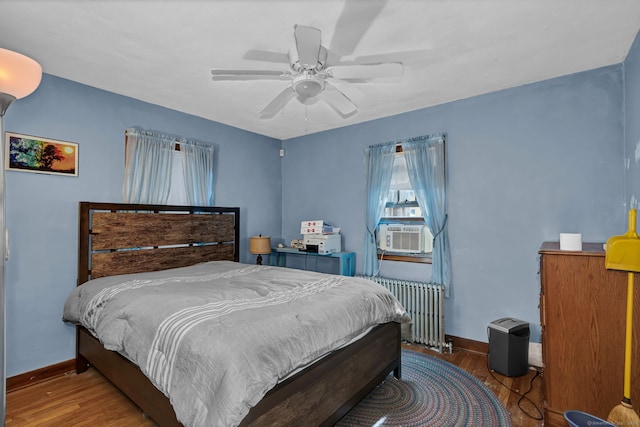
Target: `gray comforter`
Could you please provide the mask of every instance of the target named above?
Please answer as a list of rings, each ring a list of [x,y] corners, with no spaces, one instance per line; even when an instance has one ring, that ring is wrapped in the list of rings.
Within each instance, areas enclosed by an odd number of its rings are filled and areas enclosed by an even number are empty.
[[[294,371],[304,367],[331,351],[349,343],[378,324],[404,320],[404,309],[388,291],[374,282],[357,278],[324,274],[292,269],[217,261],[188,267],[157,272],[99,278],[77,287],[68,298],[64,308],[64,320],[83,325],[100,340],[107,349],[118,351],[136,364],[171,401],[179,421],[186,426],[237,426],[248,412],[274,385]]]

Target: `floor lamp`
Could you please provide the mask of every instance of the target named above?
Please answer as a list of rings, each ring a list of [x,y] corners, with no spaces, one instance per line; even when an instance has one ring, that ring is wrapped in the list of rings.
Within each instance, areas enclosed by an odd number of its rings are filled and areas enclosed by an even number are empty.
[[[1,362],[0,366],[1,372],[2,411],[0,415],[3,426],[6,418],[6,351],[5,322],[6,318],[5,309],[5,263],[8,257],[8,242],[5,219],[5,177],[4,173],[5,159],[3,119],[8,108],[14,101],[30,94],[37,88],[40,83],[42,75],[42,68],[35,60],[18,53],[0,48],[0,187],[0,312],[0,328],[2,348],[0,352]]]

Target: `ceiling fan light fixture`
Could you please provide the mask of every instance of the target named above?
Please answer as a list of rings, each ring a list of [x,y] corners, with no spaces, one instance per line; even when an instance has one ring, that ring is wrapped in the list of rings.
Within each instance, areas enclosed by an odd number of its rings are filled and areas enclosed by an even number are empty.
[[[295,78],[292,85],[293,89],[296,93],[299,99],[304,100],[315,97],[323,91],[325,86],[324,81],[320,79],[313,76],[307,75],[302,75]]]

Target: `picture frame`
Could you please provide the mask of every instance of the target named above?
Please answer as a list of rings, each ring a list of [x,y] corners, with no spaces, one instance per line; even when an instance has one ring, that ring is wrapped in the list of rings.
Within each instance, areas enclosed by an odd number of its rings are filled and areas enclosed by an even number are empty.
[[[77,177],[79,156],[77,143],[51,139],[28,135],[6,132],[5,137],[5,170],[71,176]]]

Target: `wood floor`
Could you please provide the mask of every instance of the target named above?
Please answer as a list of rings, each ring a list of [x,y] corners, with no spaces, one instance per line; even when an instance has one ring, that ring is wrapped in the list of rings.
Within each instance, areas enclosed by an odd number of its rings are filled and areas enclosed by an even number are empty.
[[[79,375],[72,373],[8,393],[6,405],[6,427],[24,426],[79,427],[117,426],[121,427],[154,426],[153,422],[143,416],[137,407],[93,369]],[[510,378],[489,371],[486,356],[478,353],[457,350],[450,354],[440,354],[418,345],[403,345],[403,348],[419,351],[444,359],[468,371],[493,390],[510,412],[514,427],[541,427],[544,423],[526,415],[523,409],[535,417],[541,416],[531,402],[542,410],[542,380],[538,377],[534,379],[535,371],[531,371],[522,377]],[[526,396],[532,401],[522,400],[520,409],[518,402],[520,395],[528,390],[533,378],[533,390]],[[507,387],[516,390],[519,394],[510,391]],[[502,381],[506,386],[501,385],[498,381]]]

